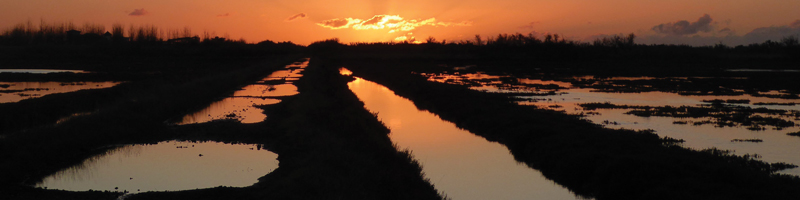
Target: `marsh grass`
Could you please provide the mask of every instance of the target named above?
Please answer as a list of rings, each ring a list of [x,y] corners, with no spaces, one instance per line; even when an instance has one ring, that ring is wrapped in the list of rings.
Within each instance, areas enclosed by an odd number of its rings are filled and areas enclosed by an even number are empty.
[[[709,105],[672,107],[674,106],[643,106],[617,105],[609,103],[591,103],[577,104],[585,110],[608,109],[632,109],[625,113],[641,117],[660,116],[664,117],[685,118],[710,118],[715,121],[708,120],[693,123],[694,125],[713,124],[717,127],[731,127],[746,126],[750,130],[764,130],[763,126],[772,126],[778,129],[793,127],[798,126],[792,119],[799,115],[799,111],[761,108],[753,108],[745,106],[729,105],[720,102],[737,103],[748,103],[750,100],[730,100],[726,101],[718,100],[711,100]],[[685,124],[689,122],[678,122],[677,124]]]
[[[419,109],[427,110],[456,125],[491,141],[496,141],[508,147],[516,159],[542,172],[544,176],[580,195],[603,199],[753,199],[794,198],[800,195],[794,187],[800,186],[800,178],[793,176],[774,174],[775,171],[797,166],[784,163],[765,163],[748,156],[737,156],[725,151],[714,149],[699,151],[686,149],[676,144],[681,141],[668,138],[660,138],[651,131],[612,130],[603,128],[574,116],[556,112],[517,105],[510,98],[500,95],[471,90],[463,86],[432,82],[411,72],[434,68],[439,63],[421,59],[402,62],[377,62],[368,58],[363,60],[348,58],[341,61],[357,76],[386,86],[398,95],[412,100]]]
[[[171,40],[181,38],[196,38],[198,42],[218,44],[223,43],[237,43],[244,44],[248,42],[243,39],[229,39],[226,33],[226,37],[220,37],[212,33],[204,32],[202,36],[194,34],[191,29],[187,27],[180,29],[165,29],[152,25],[145,24],[141,25],[131,24],[127,26],[117,23],[112,24],[109,31],[103,24],[87,23],[80,25],[76,25],[72,22],[57,22],[51,23],[41,20],[39,24],[35,25],[31,20],[23,23],[19,23],[0,32],[0,45],[48,45],[79,44],[83,45],[114,44],[118,45],[123,44],[135,44],[139,45],[144,44],[151,45],[164,44]],[[106,33],[111,34],[109,38]]]
[[[3,115],[11,115],[3,118],[4,124],[17,124],[25,121],[16,129],[8,130],[9,136],[0,141],[3,155],[5,159],[0,165],[4,172],[1,185],[34,182],[44,176],[61,168],[77,163],[82,159],[105,151],[103,147],[109,145],[159,141],[175,136],[171,134],[157,134],[169,132],[163,121],[173,116],[182,115],[188,110],[213,102],[219,95],[223,95],[239,87],[242,81],[260,78],[259,75],[282,67],[281,62],[289,62],[286,58],[278,57],[266,58],[277,64],[257,65],[265,57],[257,58],[240,57],[241,61],[224,63],[204,62],[206,72],[185,77],[180,73],[170,73],[103,90],[69,93],[2,105]],[[76,117],[53,126],[45,124],[55,123],[58,117],[87,110],[97,110],[94,114]],[[5,112],[9,109],[20,109],[20,112]],[[66,99],[75,103],[65,103]],[[293,55],[286,55],[293,60]],[[189,65],[193,63],[182,63]]]
[[[271,173],[264,176],[253,186],[241,189],[225,188],[204,189],[171,193],[163,192],[153,192],[131,196],[130,199],[156,199],[187,198],[206,199],[229,198],[226,194],[241,199],[257,199],[261,198],[286,199],[441,199],[437,191],[423,177],[420,165],[408,151],[398,150],[388,138],[388,129],[377,120],[373,114],[365,110],[357,98],[346,86],[347,78],[338,75],[338,69],[331,66],[326,62],[314,59],[306,69],[303,78],[295,82],[300,93],[294,96],[287,97],[280,103],[268,106],[262,106],[269,118],[258,126],[274,128],[269,135],[269,149],[279,154],[280,167]]]

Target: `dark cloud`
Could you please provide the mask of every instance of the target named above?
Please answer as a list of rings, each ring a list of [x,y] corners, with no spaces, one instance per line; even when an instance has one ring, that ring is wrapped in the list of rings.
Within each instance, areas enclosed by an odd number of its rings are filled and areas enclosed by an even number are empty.
[[[637,36],[635,42],[642,44],[673,44],[680,45],[703,46],[709,46],[721,43],[732,46],[744,44],[742,36],[733,35],[721,36],[704,36],[696,35],[688,36],[666,35],[645,35],[641,36]]]
[[[649,44],[683,44],[695,46],[700,46],[713,45],[721,43],[731,46],[742,45],[746,45],[756,43],[762,43],[768,40],[775,41],[780,41],[789,36],[793,36],[800,37],[800,19],[786,25],[763,27],[756,28],[744,35],[737,35],[735,31],[729,28],[724,28],[715,32],[719,34],[714,34],[705,36],[697,35],[679,35],[669,34],[665,35],[661,34],[657,35],[644,35],[640,37],[637,37],[637,43]]]
[[[220,14],[216,16],[218,17],[229,17],[230,15],[230,13],[223,13],[225,14]]]
[[[318,25],[328,28],[335,29],[348,28],[350,20],[346,19],[340,19],[336,18],[338,19],[334,19],[323,21],[322,23],[318,23]]]
[[[678,36],[695,34],[699,32],[711,32],[714,28],[712,23],[713,19],[707,14],[706,14],[701,17],[695,22],[691,22],[684,20],[662,24],[653,27],[652,30],[658,33],[669,35],[673,35]]]
[[[771,40],[776,41],[780,40],[788,36],[800,36],[800,20],[796,20],[788,25],[778,26],[763,27],[757,28],[750,32],[744,35],[744,39],[749,42],[763,42],[767,40]]]
[[[143,16],[148,14],[150,13],[143,8],[139,9],[135,9],[133,12],[129,13],[129,16]]]
[[[292,21],[296,19],[300,19],[305,18],[308,16],[304,13],[301,13],[294,15],[286,19],[285,21]]]
[[[540,21],[533,21],[535,22],[530,22],[530,23],[524,26],[520,26],[517,28],[524,29],[532,29],[535,27],[533,26],[540,23]]]

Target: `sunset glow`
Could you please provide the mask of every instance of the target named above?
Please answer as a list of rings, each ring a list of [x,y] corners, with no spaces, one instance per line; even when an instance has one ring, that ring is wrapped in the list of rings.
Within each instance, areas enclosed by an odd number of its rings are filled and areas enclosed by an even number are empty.
[[[431,18],[423,20],[407,20],[397,15],[376,15],[373,17],[366,20],[350,18],[342,19],[335,19],[327,20],[317,24],[318,25],[326,28],[335,29],[351,28],[356,30],[387,29],[391,33],[402,31],[406,32],[411,31],[421,26],[430,26],[434,27],[441,26],[445,27],[454,26],[471,26],[473,22],[467,21],[457,23],[449,22],[437,22],[435,18]]]
[[[203,0],[193,1],[102,1],[98,0],[78,1],[70,0],[60,1],[31,0],[29,1],[0,1],[0,31],[29,21],[38,26],[40,19],[50,23],[73,23],[79,26],[88,23],[104,25],[108,31],[113,23],[141,25],[154,25],[164,32],[189,27],[196,36],[206,32],[213,35],[256,42],[265,40],[290,41],[301,44],[337,37],[343,42],[379,42],[396,41],[413,31],[416,38],[434,37],[440,40],[456,41],[473,39],[478,34],[487,37],[503,33],[541,34],[555,33],[573,40],[589,41],[606,35],[636,33],[638,43],[705,44],[724,43],[741,44],[793,35],[800,35],[800,11],[800,1],[767,0],[763,1],[731,1],[720,3],[708,0],[694,1],[648,2],[621,0],[598,2],[568,1],[532,1],[506,0],[490,2],[472,0],[464,1],[379,1],[353,0],[332,2],[315,0],[307,1],[262,1],[248,0],[231,2]]]

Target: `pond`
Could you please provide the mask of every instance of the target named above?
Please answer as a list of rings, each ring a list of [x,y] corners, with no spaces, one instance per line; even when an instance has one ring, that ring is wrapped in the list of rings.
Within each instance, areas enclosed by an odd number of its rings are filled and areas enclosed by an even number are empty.
[[[177,124],[179,125],[208,122],[213,120],[226,119],[234,119],[242,123],[256,123],[264,121],[267,116],[257,106],[276,104],[280,102],[278,98],[298,94],[297,87],[292,84],[300,78],[305,67],[308,65],[309,59],[305,58],[303,61],[290,64],[284,67],[284,69],[276,71],[255,83],[246,86],[234,92],[232,96],[223,99],[212,104],[200,111],[183,116],[182,120]]]
[[[40,97],[46,95],[60,93],[65,93],[88,89],[99,89],[112,87],[122,83],[120,82],[0,82],[0,103],[6,103],[17,102],[21,100]]]
[[[488,141],[467,131],[457,128],[454,124],[442,120],[432,113],[418,110],[411,101],[395,95],[393,91],[381,85],[357,77],[354,81],[347,83],[349,87],[365,105],[366,109],[378,115],[379,119],[391,129],[390,139],[401,148],[412,150],[413,157],[420,162],[426,177],[432,182],[437,189],[445,194],[450,198],[458,200],[471,199],[582,199],[563,187],[544,177],[540,172],[514,160],[508,149],[501,144]],[[347,74],[347,70],[343,68],[342,73]]]
[[[612,77],[598,78],[589,76],[568,78],[574,82],[486,74],[480,72],[474,73],[451,72],[439,74],[420,74],[432,81],[469,86],[471,89],[488,92],[509,93],[520,98],[519,104],[534,106],[544,109],[556,110],[571,114],[583,115],[585,119],[610,128],[622,128],[638,130],[651,129],[660,136],[686,140],[682,146],[700,150],[714,147],[725,150],[733,150],[736,155],[754,155],[761,160],[768,162],[782,162],[800,165],[800,156],[796,156],[795,152],[800,152],[800,137],[787,135],[787,133],[799,131],[800,99],[780,98],[791,94],[779,90],[744,93],[737,89],[729,89],[736,94],[715,95],[711,94],[697,95],[680,94],[676,92],[653,91],[645,87],[640,91],[627,91],[618,89],[641,87],[635,82],[626,83],[625,81],[638,81],[655,80],[669,82],[704,79],[700,77],[674,77],[664,78],[642,77]],[[657,108],[682,108],[689,109],[706,109],[713,110],[708,116],[688,117],[678,115],[672,116],[649,116],[650,113],[637,115],[633,111],[652,111]],[[753,119],[770,118],[782,123],[781,127],[774,124],[743,125],[747,123],[726,121],[727,117],[733,115]],[[580,105],[588,103],[606,103],[619,106],[613,109],[590,109]],[[800,175],[800,168],[782,170],[778,173]],[[615,87],[611,91],[596,88],[598,83]],[[587,83],[587,80],[593,80],[584,85],[592,88],[577,86],[572,83]]]
[[[145,144],[125,145],[109,152],[86,160],[81,164],[58,172],[46,178],[35,187],[76,191],[89,191],[87,190],[128,192],[167,191],[184,190],[222,186],[245,187],[256,183],[258,178],[267,174],[278,167],[277,154],[263,149],[256,145],[236,144],[229,144],[214,142],[165,141],[154,144]]]

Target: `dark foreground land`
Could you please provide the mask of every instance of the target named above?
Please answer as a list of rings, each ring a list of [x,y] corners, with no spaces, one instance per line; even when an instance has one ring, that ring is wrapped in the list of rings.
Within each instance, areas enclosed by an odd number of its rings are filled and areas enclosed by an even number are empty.
[[[457,47],[458,51],[446,46],[411,46],[407,45],[349,48],[336,44],[317,43],[304,50],[259,48],[251,46],[225,47],[188,47],[148,46],[119,49],[99,49],[95,47],[3,47],[5,61],[12,68],[51,66],[67,69],[83,69],[101,72],[94,74],[0,75],[3,81],[32,80],[97,80],[126,82],[111,88],[58,94],[12,103],[0,104],[0,140],[0,199],[115,199],[124,193],[115,191],[70,192],[30,187],[48,175],[125,144],[138,144],[172,140],[212,141],[257,144],[279,155],[280,167],[260,178],[253,186],[240,188],[224,187],[172,192],[150,192],[127,196],[127,199],[443,199],[442,195],[423,176],[421,167],[409,152],[398,150],[388,137],[389,131],[345,85],[352,77],[338,75],[339,67],[347,67],[357,76],[379,83],[414,102],[417,106],[489,140],[498,142],[509,148],[516,159],[541,172],[548,178],[578,194],[602,199],[800,199],[800,178],[772,173],[791,165],[764,163],[747,157],[733,156],[722,150],[693,151],[680,147],[675,139],[661,138],[651,132],[607,129],[567,114],[518,105],[508,96],[474,91],[462,86],[431,82],[411,72],[438,71],[438,64],[466,64],[502,61],[494,71],[527,74],[533,67],[556,71],[563,66],[584,69],[580,73],[597,73],[604,67],[628,73],[660,73],[670,66],[704,66],[718,59],[747,51],[738,51],[718,57],[707,58],[701,53],[678,54],[704,58],[693,63],[652,52],[643,58],[625,61],[612,57],[594,57],[596,51],[555,45],[543,49],[561,50],[561,53],[543,52],[548,58],[536,59],[543,50],[517,54],[484,54],[497,51],[488,47]],[[313,57],[302,78],[295,83],[300,94],[282,98],[281,103],[262,107],[269,117],[262,123],[241,124],[233,120],[221,120],[200,124],[177,126],[167,123],[229,95],[235,90],[313,52]],[[757,56],[744,63],[745,68],[757,61],[769,62],[786,69],[797,61],[794,57]],[[610,53],[625,58],[641,56],[628,49]],[[55,124],[62,117],[85,112],[93,113]],[[586,54],[572,62],[567,55],[581,52]],[[708,73],[715,67],[706,67],[693,72]],[[658,63],[646,70],[635,65]],[[604,63],[598,66],[585,67],[594,62]],[[528,67],[512,67],[521,63],[526,63]]]
[[[772,172],[789,167],[784,164],[769,164],[747,158],[730,155],[720,150],[691,151],[678,146],[674,139],[661,138],[650,132],[607,129],[566,114],[517,105],[504,95],[492,94],[470,90],[465,87],[427,81],[424,77],[413,75],[411,71],[426,67],[424,63],[345,62],[344,66],[353,71],[354,75],[379,83],[393,90],[396,94],[412,100],[418,108],[427,110],[458,126],[492,141],[496,141],[508,147],[515,158],[542,172],[545,176],[579,194],[600,199],[771,199],[792,198],[800,196],[795,189],[800,186],[800,178],[789,176],[772,174]]]
[[[142,61],[147,69],[128,72],[122,85],[111,88],[53,95],[1,105],[4,123],[16,126],[4,126],[3,133],[6,137],[0,141],[0,167],[2,174],[0,199],[114,199],[124,194],[120,191],[71,192],[33,188],[29,186],[58,170],[75,165],[92,156],[99,155],[120,145],[176,140],[213,141],[256,144],[279,154],[280,167],[252,186],[243,188],[224,187],[176,192],[154,192],[127,197],[133,199],[306,199],[332,198],[353,199],[440,199],[438,192],[421,176],[421,168],[408,152],[398,151],[392,144],[387,135],[388,131],[346,87],[347,79],[338,75],[337,68],[327,67],[320,61],[312,61],[301,81],[295,82],[301,94],[283,99],[280,104],[264,107],[270,120],[254,124],[243,124],[230,120],[222,120],[196,125],[176,126],[165,123],[202,108],[214,101],[231,94],[235,90],[301,58],[292,52],[280,54],[259,52],[263,55],[231,53],[206,57],[208,52],[201,51],[183,56],[151,57],[152,61]],[[84,110],[94,111],[91,115],[80,116],[56,125],[52,125],[60,116]],[[163,49],[180,53],[185,49]],[[47,74],[38,77],[48,80]],[[139,75],[145,73],[156,75]]]

